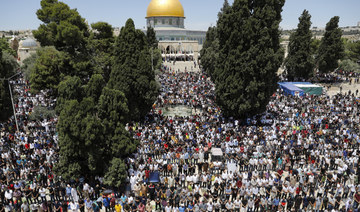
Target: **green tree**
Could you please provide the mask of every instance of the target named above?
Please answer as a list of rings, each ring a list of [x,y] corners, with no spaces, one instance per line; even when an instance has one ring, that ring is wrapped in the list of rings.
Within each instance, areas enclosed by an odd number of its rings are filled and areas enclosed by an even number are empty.
[[[126,99],[123,93],[117,90],[109,89],[105,87],[99,99],[98,105],[95,105],[95,100],[91,97],[86,97],[79,101],[77,99],[67,100],[62,103],[62,108],[57,129],[59,133],[60,160],[56,167],[55,171],[66,179],[74,179],[86,175],[91,176],[108,174],[113,172],[113,164],[109,165],[112,160],[125,158],[136,150],[137,143],[126,130],[122,123],[125,115],[128,112],[126,103]],[[111,183],[123,183],[121,175]],[[116,172],[126,176],[122,169]],[[72,79],[72,83],[76,84],[76,79]],[[66,95],[76,97],[70,94]]]
[[[87,174],[92,175],[104,173],[104,164],[102,150],[103,150],[101,142],[103,139],[103,126],[100,120],[94,116],[95,108],[94,100],[91,98],[84,98],[81,102],[74,100],[69,100],[64,103],[60,116],[57,128],[59,135],[60,159],[59,163],[56,164],[55,171],[64,178],[68,180],[78,178]]]
[[[119,157],[123,158],[128,155],[132,153],[136,148],[136,142],[132,139],[130,135],[125,129],[124,123],[126,123],[129,119],[129,110],[127,104],[127,100],[125,96],[121,91],[105,87],[100,97],[98,105],[98,115],[105,127],[105,132],[106,138],[104,142],[108,148],[106,148],[106,154],[108,158]]]
[[[37,59],[38,58],[38,54],[36,53],[32,53],[29,57],[24,60],[23,60],[21,68],[23,75],[25,79],[26,80],[30,81],[30,77],[31,71],[34,67]]]
[[[72,77],[69,76],[59,83],[58,88],[57,103],[56,107],[56,111],[59,115],[61,113],[67,101],[72,100],[76,100],[80,103],[83,98],[85,93],[80,78],[76,76]]]
[[[311,53],[312,34],[310,30],[311,24],[311,16],[307,10],[304,10],[302,14],[299,19],[298,27],[295,32],[291,34],[290,38],[289,47],[289,52],[288,56],[285,61],[286,68],[288,77],[291,81],[295,78],[299,78],[308,79],[313,76],[314,70],[313,70],[315,65],[313,57]]]
[[[101,40],[108,40],[106,39],[114,40],[114,38],[113,33],[114,35],[113,29],[111,25],[105,22],[98,22],[91,24],[91,28],[92,28],[94,33],[93,34],[92,36],[96,39]]]
[[[223,14],[229,14],[230,8],[231,10],[231,6],[228,1],[229,0],[224,0],[223,6],[218,14],[218,20],[220,19]]]
[[[349,49],[350,51],[349,58],[356,62],[360,61],[360,41],[355,41],[357,42],[353,42],[350,46]]]
[[[2,54],[2,63],[4,70],[6,70],[7,73],[15,73],[15,72],[19,67],[19,65],[14,57],[8,52],[4,51]]]
[[[58,51],[53,47],[45,47],[37,50],[37,58],[35,63],[30,73],[30,79],[31,87],[35,92],[41,90],[52,89],[55,94],[58,84],[60,83],[62,74],[64,74],[65,70],[64,65],[64,57],[63,53]]]
[[[335,16],[327,23],[326,27],[326,31],[324,37],[322,38],[318,53],[316,60],[317,60],[318,67],[320,72],[326,73],[334,71],[339,65],[338,61],[343,58],[344,54],[344,45],[341,39],[342,35],[342,32],[338,25],[339,21],[339,17]]]
[[[146,33],[147,42],[152,55],[152,61],[154,69],[154,70],[159,69],[160,69],[162,61],[161,51],[162,50],[158,49],[158,41],[156,37],[156,33],[153,27],[148,27]]]
[[[11,56],[9,52],[3,51],[0,47],[0,112],[1,110],[0,117],[0,121],[6,121],[12,114],[12,107],[10,95],[9,90],[9,86],[7,78],[11,77],[15,72],[18,67],[18,64],[12,55]]]
[[[115,44],[113,65],[108,86],[109,88],[122,91],[128,101],[129,116],[133,120],[141,120],[150,110],[152,105],[155,101],[158,93],[158,87],[155,78],[155,74],[151,67],[151,57],[145,34],[139,30],[136,30],[133,22],[130,18],[126,23],[125,27],[122,28],[120,34],[116,39]]]
[[[153,55],[152,59],[153,61],[154,66],[154,70],[159,70],[161,68],[162,60],[161,50],[158,48],[156,49],[154,49],[152,53]]]
[[[0,112],[1,110],[0,117],[0,121],[6,121],[12,114],[12,108],[9,90],[8,83],[8,81],[6,80],[0,79]],[[3,71],[2,67],[0,65],[0,71]],[[2,79],[2,76],[1,77]]]
[[[112,186],[119,187],[122,185],[126,182],[127,174],[127,169],[126,165],[122,159],[118,158],[113,158],[110,163],[110,166],[104,177],[104,184],[107,185]]]
[[[311,49],[311,55],[315,58],[317,57],[317,53],[321,42],[321,40],[314,38],[311,40],[311,45],[310,43]]]
[[[106,84],[104,78],[99,74],[93,74],[89,82],[88,83],[85,88],[86,95],[87,97],[91,97],[96,101],[94,102],[98,102],[98,98],[99,99],[103,89]]]
[[[112,64],[112,56],[114,41],[113,29],[111,25],[105,22],[99,22],[91,24],[92,30],[91,34],[88,40],[87,48],[95,67],[94,68],[95,72],[103,75],[105,81],[107,82],[110,76]]]
[[[117,38],[117,45],[114,45],[115,40],[112,26],[104,22],[92,23],[90,31],[84,20],[77,12],[58,0],[41,0],[41,8],[37,12],[37,16],[43,23],[34,31],[34,35],[44,48],[33,58],[37,62],[26,61],[25,67],[31,70],[30,78],[33,86],[38,89],[50,88],[57,89],[57,98],[56,113],[60,116],[57,128],[59,134],[60,160],[55,166],[55,172],[66,180],[75,179],[81,176],[93,177],[97,175],[106,176],[106,184],[111,185],[119,185],[125,182],[126,170],[122,165],[123,161],[127,156],[135,151],[138,143],[125,128],[125,123],[133,119],[130,113],[129,108],[140,117],[149,110],[149,102],[153,103],[157,95],[154,73],[151,69],[151,60],[147,38],[144,33],[139,30],[135,30],[133,23],[129,33],[124,29],[121,39]],[[46,116],[48,112],[40,108],[35,118]],[[109,181],[115,173],[117,176]]]
[[[339,66],[339,70],[340,69],[344,71],[360,72],[360,65],[357,63],[349,59],[348,59],[341,61],[341,62]]]
[[[217,38],[217,31],[216,27],[209,27],[207,32],[206,34],[206,38],[202,48],[200,52],[201,58],[201,63],[205,71],[211,76],[212,76],[215,70],[216,64],[217,59],[218,61],[219,55],[219,41]]]
[[[127,100],[123,92],[105,87],[103,90],[99,100],[98,109],[99,117],[104,120],[106,120],[111,123],[109,124],[115,126],[119,123],[129,121],[128,118],[129,119],[128,115],[129,111],[127,104]]]
[[[146,33],[147,41],[150,48],[157,49],[158,47],[158,40],[156,38],[156,33],[154,29],[155,28],[149,27],[148,26]]]
[[[73,54],[76,50],[80,50],[84,46],[85,42],[84,38],[89,36],[88,27],[84,20],[79,14],[76,9],[70,9],[68,5],[64,3],[57,0],[41,0],[41,8],[36,13],[39,20],[43,22],[38,29],[33,31],[35,38],[40,42],[42,46],[55,46],[59,50],[64,50]]]
[[[0,117],[0,121],[4,121],[8,119],[11,115],[12,109],[10,95],[8,85],[8,81],[5,79],[11,76],[7,69],[4,68],[3,63],[3,58],[2,60],[3,53],[1,47],[0,49],[0,112],[1,110]]]
[[[276,73],[282,62],[283,56],[283,52],[280,47],[279,36],[280,38],[279,24],[281,20],[281,13],[285,0],[260,1],[250,0],[235,0],[233,4],[230,8],[225,10],[219,18],[217,24],[217,31],[220,49],[214,76],[216,87],[216,101],[221,108],[225,116],[239,118],[248,117],[259,113],[265,111],[267,103],[268,103],[272,94],[276,91],[278,78]]]
[[[352,60],[354,62],[358,62],[360,59],[360,41],[350,41],[347,39],[343,39],[345,48],[345,58],[348,59]]]
[[[42,106],[35,106],[32,111],[32,112],[29,117],[30,119],[34,121],[38,121],[44,119],[50,119],[55,117],[56,115],[55,111],[46,107]]]
[[[6,53],[4,52],[8,53],[14,57],[18,56],[17,55],[17,53],[14,49],[10,48],[9,42],[9,38],[2,37],[4,38],[0,38],[0,50],[1,48],[4,53]]]
[[[85,19],[80,16],[76,9],[70,9],[68,5],[57,0],[41,0],[41,7],[36,13],[39,20],[43,22],[38,29],[33,31],[34,36],[41,44],[41,46],[55,46],[56,49],[63,52],[66,58],[65,66],[68,71],[66,75],[76,75],[85,78],[92,74],[94,70],[93,64],[91,58],[91,56],[87,50],[87,42],[90,35]]]

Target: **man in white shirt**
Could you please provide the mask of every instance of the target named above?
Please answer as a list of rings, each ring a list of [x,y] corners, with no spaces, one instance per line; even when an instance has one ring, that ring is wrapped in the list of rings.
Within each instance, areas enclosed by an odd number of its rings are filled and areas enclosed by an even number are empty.
[[[165,208],[165,212],[171,212],[172,208],[170,205],[167,205]]]
[[[6,190],[5,193],[5,198],[8,203],[12,200],[13,195],[13,191],[11,190]]]
[[[202,184],[201,187],[206,187],[207,180],[207,176],[204,174],[202,174],[201,179]]]
[[[39,190],[39,192],[41,199],[42,202],[46,201],[46,189],[43,187],[42,186]]]
[[[77,204],[73,201],[71,202],[70,202],[69,206],[70,204],[70,211],[76,212],[78,208]]]
[[[220,184],[222,183],[222,180],[220,176],[218,174],[215,178],[214,183],[218,182],[216,183]]]
[[[227,182],[228,178],[228,176],[227,172],[224,171],[221,176],[221,177],[223,181],[223,182]]]
[[[211,200],[207,205],[207,210],[208,212],[212,212],[213,210],[213,204]]]
[[[185,185],[189,185],[189,183],[191,183],[193,179],[192,176],[188,175],[187,177],[186,175],[186,182],[187,184]]]
[[[256,196],[257,196],[259,192],[259,188],[257,186],[253,186],[252,191],[253,195]]]

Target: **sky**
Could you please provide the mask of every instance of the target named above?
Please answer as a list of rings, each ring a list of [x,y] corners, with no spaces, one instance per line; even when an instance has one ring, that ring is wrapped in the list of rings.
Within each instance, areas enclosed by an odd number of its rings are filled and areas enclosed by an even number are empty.
[[[293,29],[297,27],[299,17],[304,9],[308,9],[312,17],[313,26],[321,28],[325,28],[326,23],[334,16],[340,16],[340,21],[339,25],[342,27],[349,26],[355,26],[360,20],[360,0],[286,0],[282,14],[283,20],[279,26],[283,29]],[[119,27],[123,26],[128,18],[132,18],[139,29],[144,28],[146,12],[150,0],[62,0],[72,8],[77,8],[81,16],[87,20],[89,24],[101,21],[109,22],[113,27]],[[0,0],[0,31],[15,30],[37,29],[41,22],[36,18],[36,12],[40,7],[40,0]],[[186,17],[185,26],[187,29],[200,30],[207,30],[208,27],[216,24],[217,15],[223,3],[223,0],[180,0],[184,8]],[[230,3],[234,0],[229,0]]]

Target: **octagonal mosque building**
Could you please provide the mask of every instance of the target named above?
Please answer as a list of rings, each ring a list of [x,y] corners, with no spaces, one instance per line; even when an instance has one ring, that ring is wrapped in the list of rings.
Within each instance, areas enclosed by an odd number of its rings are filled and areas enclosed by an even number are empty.
[[[151,27],[155,30],[157,38],[159,42],[159,48],[162,53],[163,60],[193,60],[197,61],[200,55],[199,53],[205,40],[206,35],[206,31],[194,30],[187,30],[184,25],[185,17],[184,8],[179,0],[151,0],[151,1],[147,9],[147,13],[146,17],[147,27]]]

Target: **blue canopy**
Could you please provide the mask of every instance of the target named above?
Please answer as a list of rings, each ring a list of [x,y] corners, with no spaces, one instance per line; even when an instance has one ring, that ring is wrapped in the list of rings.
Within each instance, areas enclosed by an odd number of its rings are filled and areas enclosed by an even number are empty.
[[[304,91],[301,89],[295,86],[293,83],[289,82],[282,82],[278,83],[280,88],[283,90],[286,95],[293,95],[293,96],[297,94],[300,96],[303,96],[304,95]]]

